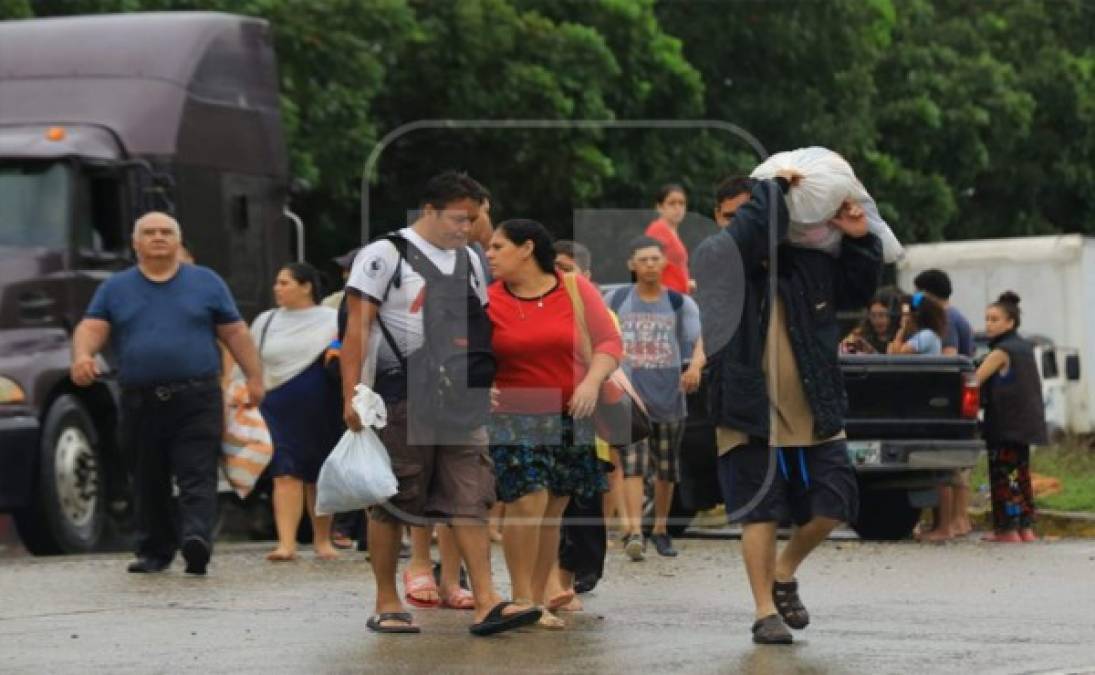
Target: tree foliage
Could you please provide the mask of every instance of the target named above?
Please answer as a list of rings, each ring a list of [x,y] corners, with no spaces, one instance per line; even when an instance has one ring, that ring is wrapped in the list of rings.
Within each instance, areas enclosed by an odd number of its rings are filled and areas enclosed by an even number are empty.
[[[849,158],[903,240],[916,241],[1071,231],[1095,233],[1095,7],[1084,0],[1013,0],[970,3],[965,0],[837,0],[728,3],[708,0],[37,0],[0,0],[0,18],[120,11],[207,9],[265,17],[274,27],[293,174],[304,189],[295,199],[310,228],[309,249],[327,257],[357,242],[363,169],[380,139],[416,120],[722,120],[742,127],[770,152],[809,145],[829,146]],[[567,234],[576,208],[645,208],[661,182],[680,182],[689,190],[693,210],[710,214],[712,187],[724,175],[747,173],[759,158],[746,141],[720,132],[692,130],[527,129],[442,129],[407,132],[385,146],[367,184],[372,233],[404,223],[424,179],[442,168],[465,169],[493,189],[499,217],[519,215],[541,218],[560,234]]]

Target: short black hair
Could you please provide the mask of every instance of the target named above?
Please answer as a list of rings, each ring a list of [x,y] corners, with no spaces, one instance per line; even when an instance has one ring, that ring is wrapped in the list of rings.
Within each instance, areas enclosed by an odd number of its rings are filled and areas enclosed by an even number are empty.
[[[943,271],[939,269],[928,269],[918,274],[914,280],[914,285],[917,289],[928,293],[942,300],[949,300],[953,290],[951,282],[948,275]]]
[[[752,178],[741,176],[732,176],[723,180],[716,186],[715,193],[715,202],[716,208],[724,201],[736,197],[741,194],[750,195],[756,182]]]
[[[529,219],[509,219],[498,225],[497,230],[501,232],[504,237],[519,247],[528,241],[533,241],[533,257],[541,271],[550,274],[554,274],[555,268],[555,251],[552,237],[546,227],[537,221]]]
[[[436,209],[442,209],[453,202],[467,198],[479,204],[490,198],[489,192],[479,183],[465,173],[449,170],[436,175],[428,180],[423,190],[420,206],[430,205]]]
[[[316,268],[305,262],[293,262],[285,265],[281,268],[289,273],[292,278],[299,284],[310,284],[312,300],[318,305],[322,296],[322,284],[320,275]]]
[[[648,236],[642,235],[632,239],[629,243],[628,248],[628,258],[631,258],[638,251],[645,248],[655,247],[664,253],[664,246],[660,241]]]
[[[592,256],[590,250],[584,245],[572,240],[557,240],[553,246],[555,253],[565,255],[573,259],[582,272],[589,272],[591,269]]]

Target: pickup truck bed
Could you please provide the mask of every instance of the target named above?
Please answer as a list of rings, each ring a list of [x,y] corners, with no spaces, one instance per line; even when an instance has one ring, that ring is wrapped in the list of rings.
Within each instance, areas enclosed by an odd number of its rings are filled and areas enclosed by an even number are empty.
[[[861,505],[859,519],[850,525],[865,539],[899,539],[909,536],[922,508],[936,505],[936,487],[955,470],[973,467],[984,447],[977,428],[978,392],[972,380],[974,365],[968,358],[956,356],[916,356],[842,355],[841,363],[850,406],[846,421],[849,455],[859,478]],[[706,413],[706,390],[702,388],[689,398],[689,414],[681,461],[682,480],[676,492],[671,516],[678,532],[684,529],[695,511],[711,508],[722,501],[716,480],[714,428]]]

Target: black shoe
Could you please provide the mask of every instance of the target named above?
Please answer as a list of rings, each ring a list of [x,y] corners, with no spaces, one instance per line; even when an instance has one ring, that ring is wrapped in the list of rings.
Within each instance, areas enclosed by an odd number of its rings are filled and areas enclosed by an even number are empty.
[[[139,557],[137,560],[129,564],[127,568],[127,572],[132,573],[154,573],[161,572],[170,566],[170,561],[165,561],[158,559],[147,557]]]
[[[785,625],[778,614],[773,614],[755,622],[752,628],[753,638],[753,642],[759,644],[772,644],[787,645],[793,643],[793,636]]]
[[[182,555],[186,562],[185,572],[189,574],[198,575],[205,575],[211,554],[209,546],[204,540],[199,537],[190,537],[183,543],[182,550]]]
[[[658,554],[664,557],[677,557],[678,551],[673,548],[672,541],[668,534],[652,534],[649,538],[654,544]]]

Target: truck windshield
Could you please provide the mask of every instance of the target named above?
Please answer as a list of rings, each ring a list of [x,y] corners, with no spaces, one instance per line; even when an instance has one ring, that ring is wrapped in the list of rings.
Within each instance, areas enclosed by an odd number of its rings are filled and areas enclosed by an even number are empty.
[[[10,164],[2,163],[0,167],[0,245],[19,247],[43,247],[57,249],[66,247],[72,188],[72,183],[67,166],[62,163],[44,163]]]

